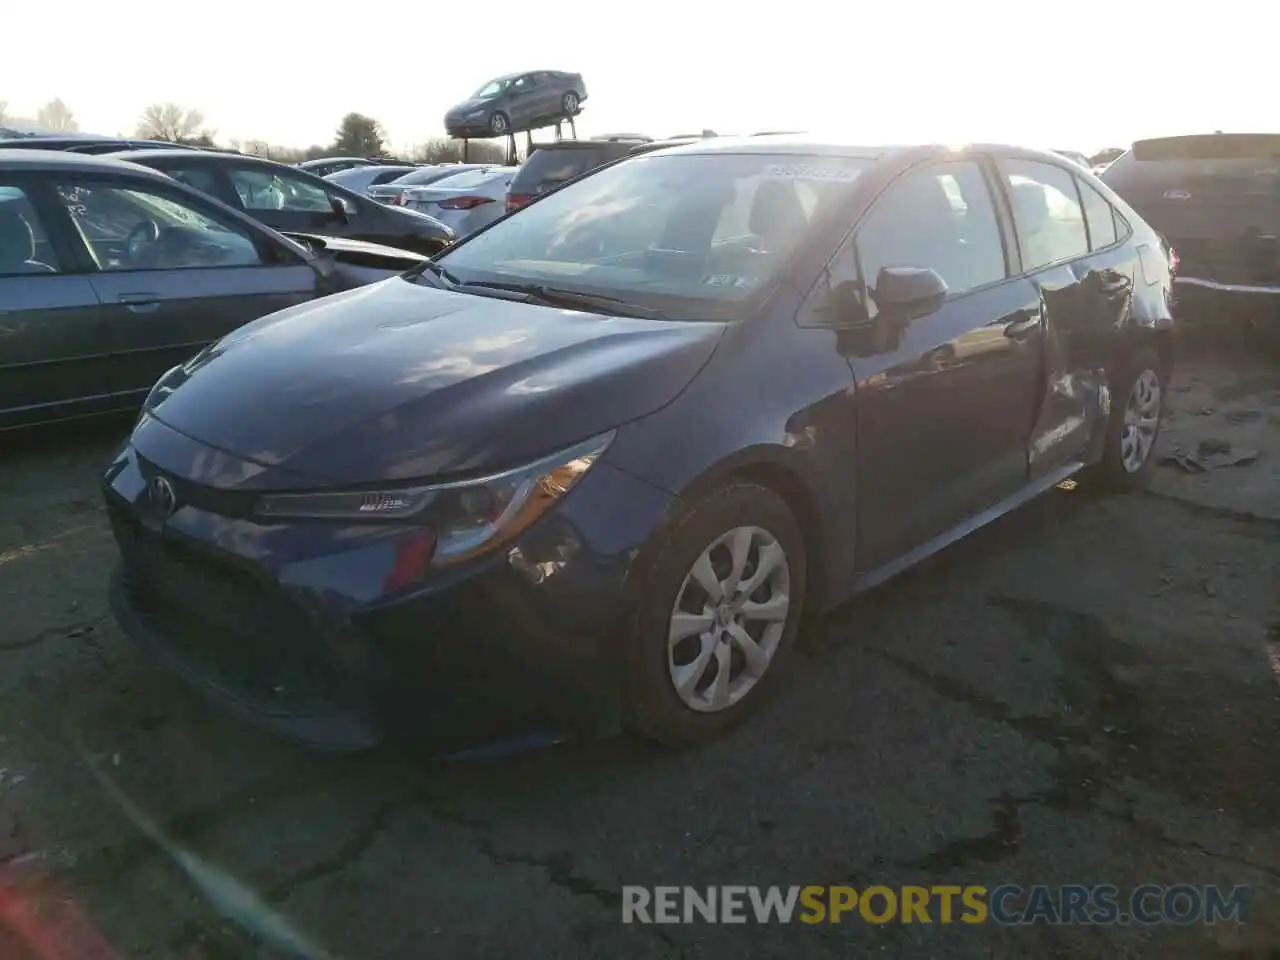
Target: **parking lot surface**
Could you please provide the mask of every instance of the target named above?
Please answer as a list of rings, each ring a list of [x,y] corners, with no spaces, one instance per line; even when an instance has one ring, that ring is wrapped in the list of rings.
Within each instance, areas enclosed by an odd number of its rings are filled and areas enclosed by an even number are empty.
[[[629,739],[557,747],[513,758],[447,763],[411,756],[331,757],[286,746],[199,705],[178,682],[147,667],[106,613],[105,582],[115,555],[96,489],[97,476],[127,424],[51,438],[0,441],[0,916],[28,903],[51,928],[96,930],[118,957],[824,957],[1277,956],[1280,928],[1280,372],[1257,360],[1222,358],[1183,362],[1161,453],[1257,453],[1253,460],[1199,474],[1162,463],[1149,493],[1121,496],[1061,489],[968,538],[906,575],[810,626],[792,680],[755,720],[713,746],[672,754]],[[623,885],[995,884],[1251,884],[1248,923],[1185,927],[920,924],[622,925]]]

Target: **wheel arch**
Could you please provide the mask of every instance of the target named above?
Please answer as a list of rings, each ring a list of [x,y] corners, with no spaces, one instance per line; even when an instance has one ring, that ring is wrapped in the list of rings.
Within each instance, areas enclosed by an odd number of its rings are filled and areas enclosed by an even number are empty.
[[[683,503],[695,502],[710,492],[737,481],[757,484],[774,492],[786,503],[800,527],[804,541],[807,573],[807,608],[820,611],[826,608],[829,591],[826,582],[828,566],[816,489],[805,460],[800,454],[780,445],[762,444],[741,450],[707,468],[691,480],[678,495]]]

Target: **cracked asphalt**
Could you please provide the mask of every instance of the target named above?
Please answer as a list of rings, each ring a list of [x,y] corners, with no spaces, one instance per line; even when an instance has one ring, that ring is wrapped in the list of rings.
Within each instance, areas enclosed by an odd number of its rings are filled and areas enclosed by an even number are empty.
[[[496,760],[446,763],[413,756],[321,757],[275,741],[196,703],[179,683],[150,668],[115,629],[106,611],[105,579],[114,555],[95,482],[124,425],[38,439],[0,439],[0,917],[13,919],[16,901],[54,927],[95,930],[110,948],[75,956],[193,958],[688,957],[1278,957],[1280,949],[1280,372],[1256,359],[1219,357],[1183,361],[1161,450],[1192,450],[1203,440],[1258,452],[1255,461],[1198,475],[1161,465],[1151,492],[1121,497],[1058,489],[809,628],[792,680],[755,720],[711,747],[672,754],[629,739],[577,744]],[[1248,923],[1169,927],[903,925],[625,926],[619,921],[622,885],[1004,883],[1185,883],[1253,886]]]

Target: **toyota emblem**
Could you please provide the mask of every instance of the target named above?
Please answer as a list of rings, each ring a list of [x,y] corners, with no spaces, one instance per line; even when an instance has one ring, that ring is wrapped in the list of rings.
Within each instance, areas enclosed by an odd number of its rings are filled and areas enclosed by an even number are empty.
[[[149,488],[149,493],[151,504],[162,518],[166,518],[172,515],[177,507],[177,500],[176,493],[172,485],[166,478],[157,476],[150,481]]]

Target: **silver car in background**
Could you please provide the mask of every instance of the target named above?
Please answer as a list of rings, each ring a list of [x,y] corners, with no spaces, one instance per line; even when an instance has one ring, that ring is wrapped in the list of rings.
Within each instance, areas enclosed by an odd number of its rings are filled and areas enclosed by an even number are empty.
[[[395,180],[419,168],[411,165],[370,165],[350,168],[327,175],[323,178],[358,193],[365,194],[370,187]]]
[[[493,164],[469,164],[457,163],[448,164],[424,165],[396,179],[383,184],[369,187],[366,192],[369,197],[383,204],[399,205],[407,188],[411,186],[425,186],[447,177],[469,170],[489,168]]]
[[[516,170],[514,166],[495,166],[465,171],[443,178],[428,186],[408,187],[402,204],[409,209],[424,213],[446,224],[461,238],[487,225],[505,214],[505,197]]]

